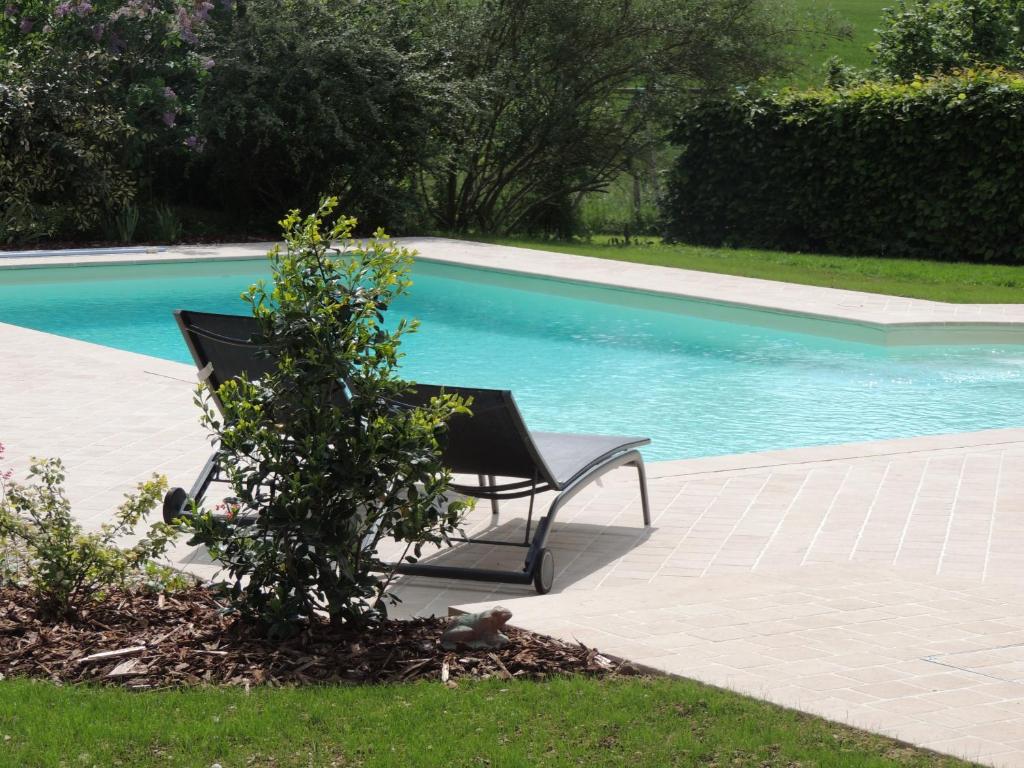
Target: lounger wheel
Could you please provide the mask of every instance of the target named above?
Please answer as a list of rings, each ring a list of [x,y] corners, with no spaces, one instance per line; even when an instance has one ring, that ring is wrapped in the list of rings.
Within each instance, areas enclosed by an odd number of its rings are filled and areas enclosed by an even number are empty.
[[[539,553],[539,561],[534,571],[533,584],[538,594],[547,594],[552,589],[554,574],[554,561],[553,554],[548,548],[542,548]]]
[[[163,506],[163,516],[164,522],[170,525],[174,524],[176,520],[185,514],[184,510],[189,498],[187,491],[184,488],[176,487],[170,489],[164,497]]]

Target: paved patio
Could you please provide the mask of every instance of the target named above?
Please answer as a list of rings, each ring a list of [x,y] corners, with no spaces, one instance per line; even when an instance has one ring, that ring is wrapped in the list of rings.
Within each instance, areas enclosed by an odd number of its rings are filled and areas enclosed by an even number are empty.
[[[651,464],[652,528],[643,530],[634,474],[614,473],[576,498],[562,514],[551,538],[557,569],[555,592],[541,598],[525,588],[423,579],[408,579],[401,588],[405,613],[439,613],[502,603],[514,611],[513,623],[568,639],[574,638],[660,670],[691,677],[992,765],[1024,765],[1024,445],[1024,429],[1016,429]],[[31,455],[60,455],[69,468],[69,495],[86,525],[104,521],[125,491],[154,471],[167,474],[172,484],[189,485],[210,450],[192,402],[194,374],[192,367],[0,324],[0,440],[8,446],[8,462],[22,471]],[[511,537],[521,532],[521,505],[509,504],[495,521],[482,505],[468,523],[474,529],[493,526],[492,535]],[[509,549],[479,547],[443,553],[445,560],[498,564]],[[181,549],[175,559],[201,573],[213,572],[201,553]],[[847,301],[826,293],[820,301]]]

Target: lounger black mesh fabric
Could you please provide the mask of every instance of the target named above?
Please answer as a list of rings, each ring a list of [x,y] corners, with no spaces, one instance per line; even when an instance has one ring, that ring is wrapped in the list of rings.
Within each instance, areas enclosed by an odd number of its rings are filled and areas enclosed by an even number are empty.
[[[221,404],[215,393],[224,382],[243,375],[251,381],[255,381],[273,369],[276,363],[265,345],[261,343],[260,329],[256,319],[251,316],[245,316],[177,310],[174,314],[190,352],[198,368],[204,375],[219,409]]]
[[[644,525],[651,524],[643,459],[637,448],[650,442],[649,438],[561,433],[530,433],[510,391],[419,384],[395,407],[415,407],[444,392],[472,398],[472,415],[455,414],[442,435],[443,461],[460,479],[453,489],[471,496],[492,500],[492,513],[498,514],[500,500],[530,497],[525,537],[522,543],[479,539],[452,539],[456,541],[527,547],[527,553],[522,571],[491,570],[440,565],[429,562],[393,564],[398,573],[503,582],[532,583],[541,594],[550,590],[554,574],[553,556],[545,546],[550,527],[561,507],[585,486],[615,468],[628,465],[637,469]],[[272,349],[260,340],[258,323],[250,317],[178,310],[174,314],[202,377],[214,391],[224,382],[241,374],[254,381],[275,367]],[[190,498],[199,501],[219,472],[217,454],[213,454],[189,494],[179,488],[170,490],[164,502],[164,517],[169,521],[181,515]],[[534,499],[546,490],[558,492],[544,516],[534,521]],[[478,484],[463,481],[464,476],[477,476]],[[344,387],[339,386],[339,397],[344,397]]]

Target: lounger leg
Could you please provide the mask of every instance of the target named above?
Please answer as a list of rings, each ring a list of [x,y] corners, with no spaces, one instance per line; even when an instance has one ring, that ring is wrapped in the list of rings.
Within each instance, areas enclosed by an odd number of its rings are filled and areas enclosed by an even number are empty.
[[[183,488],[171,488],[164,497],[162,514],[164,522],[171,525],[180,518],[190,514],[187,510],[192,502],[199,503],[207,490],[219,468],[217,463],[218,453],[214,453],[206,462],[190,491],[186,492]]]
[[[189,493],[189,498],[197,503],[201,501],[214,477],[219,468],[217,459],[219,454],[216,451],[207,461]]]
[[[648,494],[647,481],[644,463],[642,457],[633,463],[637,470],[640,488],[642,507],[643,520],[645,527],[651,526],[651,519]]]
[[[486,476],[482,475],[478,475],[478,481],[481,488],[488,487],[493,487],[495,484],[495,476],[491,475]],[[497,499],[491,499],[491,507],[492,515],[495,516],[499,514],[499,503]]]
[[[642,456],[638,451],[631,451],[603,467],[601,471],[586,477],[565,488],[558,494],[549,507],[547,515],[539,519],[536,532],[533,537],[526,560],[526,569],[529,574],[538,564],[540,551],[545,548],[548,533],[560,508],[574,497],[580,490],[598,477],[619,466],[636,466],[640,487],[644,526],[651,526],[651,521],[646,473]]]
[[[492,497],[491,502],[492,515],[499,515],[499,503],[498,499]],[[488,484],[492,487],[496,485],[496,479],[494,475],[488,475]]]

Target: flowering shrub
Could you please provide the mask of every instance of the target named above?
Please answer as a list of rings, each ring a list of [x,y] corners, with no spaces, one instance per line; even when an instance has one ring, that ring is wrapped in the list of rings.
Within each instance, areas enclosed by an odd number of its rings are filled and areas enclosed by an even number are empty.
[[[81,234],[96,230],[146,190],[161,157],[195,152],[202,145],[194,130],[194,115],[211,62],[196,48],[214,6],[206,0],[7,0],[0,21],[0,242]]]
[[[64,467],[57,458],[32,463],[27,484],[15,482],[9,470],[0,473],[0,579],[26,584],[35,594],[40,610],[53,617],[73,617],[92,602],[102,599],[111,588],[144,586],[161,589],[178,585],[183,580],[180,575],[156,563],[172,542],[177,531],[161,522],[153,525],[148,533],[127,549],[116,546],[119,540],[132,534],[140,521],[158,502],[166,488],[166,480],[156,477],[139,485],[137,494],[128,495],[115,514],[113,523],[102,525],[98,532],[86,533],[71,515],[70,505],[63,491]],[[0,443],[0,459],[4,448]]]

